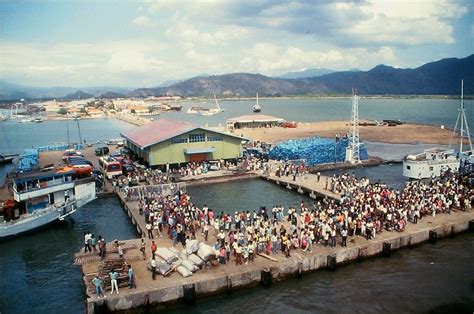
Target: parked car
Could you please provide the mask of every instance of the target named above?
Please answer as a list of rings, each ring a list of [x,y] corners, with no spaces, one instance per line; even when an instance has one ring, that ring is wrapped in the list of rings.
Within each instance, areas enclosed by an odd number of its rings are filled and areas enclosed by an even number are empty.
[[[103,156],[108,154],[109,152],[109,148],[106,146],[100,146],[95,149],[95,155],[98,156]]]
[[[295,122],[286,121],[282,123],[282,127],[285,128],[296,128],[297,126],[296,122]]]

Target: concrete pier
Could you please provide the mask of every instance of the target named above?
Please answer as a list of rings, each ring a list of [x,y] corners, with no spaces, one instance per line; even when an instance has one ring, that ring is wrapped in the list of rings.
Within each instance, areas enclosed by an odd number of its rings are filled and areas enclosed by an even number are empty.
[[[120,310],[126,310],[142,306],[154,306],[159,307],[171,302],[188,302],[203,296],[229,292],[233,290],[262,284],[268,286],[275,282],[288,277],[304,276],[305,273],[321,269],[336,270],[341,265],[366,258],[379,255],[389,256],[394,250],[417,245],[428,241],[433,243],[433,235],[436,234],[436,239],[453,236],[459,233],[474,229],[474,211],[466,212],[454,211],[452,215],[442,214],[438,215],[434,218],[430,216],[424,217],[417,225],[409,224],[403,233],[385,231],[372,240],[368,241],[361,237],[348,238],[348,247],[327,248],[319,244],[315,245],[313,252],[304,252],[300,250],[291,250],[291,258],[286,258],[281,253],[273,255],[275,262],[258,256],[253,263],[241,266],[235,266],[233,258],[227,265],[213,266],[207,266],[186,278],[175,272],[166,277],[158,275],[155,281],[151,279],[151,274],[146,268],[146,264],[151,256],[149,249],[150,240],[147,240],[147,255],[146,260],[141,259],[139,249],[139,239],[125,240],[125,258],[135,269],[137,289],[120,288],[120,293],[111,295],[106,291],[107,299],[98,299],[89,289],[89,297],[87,301],[87,312],[91,313],[104,308],[111,311]],[[83,258],[82,267],[86,283],[97,270],[98,261],[93,258]],[[166,237],[156,239],[159,246],[171,247],[171,242]],[[118,258],[117,253],[111,253],[107,258],[111,259]],[[78,253],[76,257],[84,257],[84,253]]]
[[[310,197],[314,199],[317,197],[328,197],[339,201],[341,199],[341,195],[338,193],[334,193],[331,191],[326,189],[326,180],[330,180],[332,178],[325,176],[321,175],[318,182],[317,174],[307,174],[302,177],[296,177],[295,181],[293,181],[293,176],[276,176],[274,173],[266,175],[261,175],[261,179],[262,178],[269,181],[286,188],[292,190],[296,191],[301,194],[309,194]]]

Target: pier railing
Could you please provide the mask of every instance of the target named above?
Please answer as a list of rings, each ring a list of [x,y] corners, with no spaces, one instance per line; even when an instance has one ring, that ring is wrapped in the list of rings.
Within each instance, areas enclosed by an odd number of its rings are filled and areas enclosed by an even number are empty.
[[[186,182],[178,182],[176,183],[165,184],[155,185],[146,185],[130,187],[125,191],[124,190],[126,197],[130,200],[139,200],[145,197],[149,197],[150,198],[160,194],[165,196],[170,195],[174,195],[177,191],[186,192]]]

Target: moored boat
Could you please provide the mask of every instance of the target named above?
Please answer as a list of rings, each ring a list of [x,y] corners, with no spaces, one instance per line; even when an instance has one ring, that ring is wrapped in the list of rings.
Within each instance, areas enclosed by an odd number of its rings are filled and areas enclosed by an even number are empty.
[[[444,172],[449,170],[450,171],[459,172],[461,165],[465,167],[470,164],[472,158],[473,152],[469,129],[467,122],[463,100],[463,81],[461,81],[461,100],[459,114],[453,131],[456,132],[458,128],[458,124],[460,124],[460,145],[459,150],[457,153],[452,149],[433,148],[426,150],[420,154],[406,156],[403,161],[403,176],[413,179],[420,179],[440,176]],[[463,151],[463,144],[466,137],[468,139],[469,147],[467,151]]]
[[[0,239],[4,239],[32,231],[57,220],[62,220],[73,213],[79,208],[96,198],[96,189],[94,177],[90,175],[90,171],[86,172],[81,172],[73,167],[66,167],[64,168],[46,171],[33,171],[18,174],[13,181],[13,198],[3,203],[2,212],[3,216],[0,216]]]
[[[259,105],[258,96],[258,92],[256,95],[256,103],[253,107],[252,109],[254,113],[258,113],[261,112],[261,106]]]

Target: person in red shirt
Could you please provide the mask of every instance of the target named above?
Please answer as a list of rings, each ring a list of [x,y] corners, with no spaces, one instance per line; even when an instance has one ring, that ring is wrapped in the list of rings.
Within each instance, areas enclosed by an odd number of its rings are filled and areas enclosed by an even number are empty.
[[[155,242],[153,241],[152,240],[151,249],[153,259],[155,257],[155,253],[157,249],[157,246]]]

